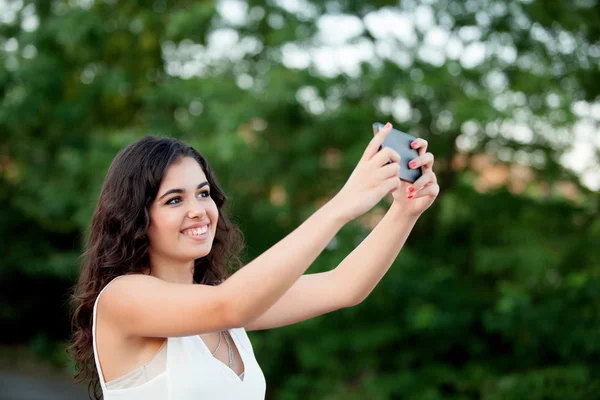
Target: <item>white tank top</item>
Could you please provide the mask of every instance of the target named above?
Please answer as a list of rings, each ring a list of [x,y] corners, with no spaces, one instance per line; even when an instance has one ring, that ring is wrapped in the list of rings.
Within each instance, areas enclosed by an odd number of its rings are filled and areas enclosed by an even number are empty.
[[[198,335],[185,337],[169,337],[166,341],[166,369],[138,386],[115,389],[107,388],[99,361],[95,337],[97,305],[100,296],[109,283],[100,293],[94,305],[92,331],[94,356],[104,400],[211,400],[215,399],[224,400],[232,399],[255,400],[265,400],[266,383],[263,373],[255,358],[250,341],[244,329],[240,328],[228,330],[238,350],[244,365],[243,380],[234,371],[213,356],[202,340]],[[116,383],[122,378],[118,378],[108,383]],[[137,372],[143,366],[131,372]]]

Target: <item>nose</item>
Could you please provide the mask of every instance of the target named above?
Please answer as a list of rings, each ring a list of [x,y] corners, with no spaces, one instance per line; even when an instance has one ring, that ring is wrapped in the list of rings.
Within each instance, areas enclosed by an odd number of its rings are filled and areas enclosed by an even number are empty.
[[[192,219],[200,217],[200,218],[206,216],[206,211],[204,207],[201,207],[197,205],[190,207],[188,211],[188,216],[191,220]]]

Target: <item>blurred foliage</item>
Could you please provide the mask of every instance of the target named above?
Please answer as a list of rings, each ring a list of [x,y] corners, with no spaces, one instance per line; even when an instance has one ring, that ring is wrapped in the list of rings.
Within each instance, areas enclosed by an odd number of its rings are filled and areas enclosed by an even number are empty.
[[[269,399],[589,399],[600,398],[600,222],[598,218],[598,194],[582,183],[580,176],[562,165],[561,160],[577,144],[576,125],[584,122],[597,136],[600,87],[600,6],[596,0],[550,1],[483,0],[451,1],[260,1],[34,1],[0,2],[0,253],[0,319],[2,344],[28,344],[37,354],[58,362],[65,359],[57,355],[69,333],[67,289],[75,279],[88,225],[108,164],[120,148],[146,134],[180,137],[206,155],[232,200],[232,213],[246,235],[248,260],[263,252],[295,227],[342,186],[370,138],[372,121],[393,121],[397,127],[429,141],[442,191],[434,207],[423,215],[388,275],[363,304],[289,327],[251,334],[257,356],[267,377]],[[380,208],[345,228],[310,270],[330,270],[361,241],[388,204],[383,201]]]

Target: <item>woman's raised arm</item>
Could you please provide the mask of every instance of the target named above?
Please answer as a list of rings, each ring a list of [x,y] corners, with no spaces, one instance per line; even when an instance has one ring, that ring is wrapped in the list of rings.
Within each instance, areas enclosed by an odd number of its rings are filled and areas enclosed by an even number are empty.
[[[176,284],[165,282],[153,277],[140,275],[127,276],[117,280],[107,288],[99,301],[99,307],[105,315],[106,321],[125,334],[131,336],[156,337],[183,336],[243,326],[264,313],[280,298],[309,267],[343,225],[372,208],[386,195],[398,188],[399,154],[388,148],[380,149],[381,144],[392,128],[388,123],[371,141],[347,182],[334,198],[318,210],[302,224],[283,239],[218,286]]]

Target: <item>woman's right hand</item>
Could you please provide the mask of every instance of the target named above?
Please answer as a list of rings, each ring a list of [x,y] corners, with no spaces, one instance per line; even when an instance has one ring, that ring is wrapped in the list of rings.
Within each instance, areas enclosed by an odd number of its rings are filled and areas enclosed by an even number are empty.
[[[400,183],[399,175],[400,167],[400,157],[398,153],[390,148],[386,147],[379,149],[385,139],[392,129],[392,125],[388,123],[372,139],[365,150],[363,155],[345,185],[332,200],[337,210],[342,213],[342,218],[347,221],[353,220],[366,212],[376,205],[383,197],[396,189]],[[393,162],[388,164],[389,160]]]

